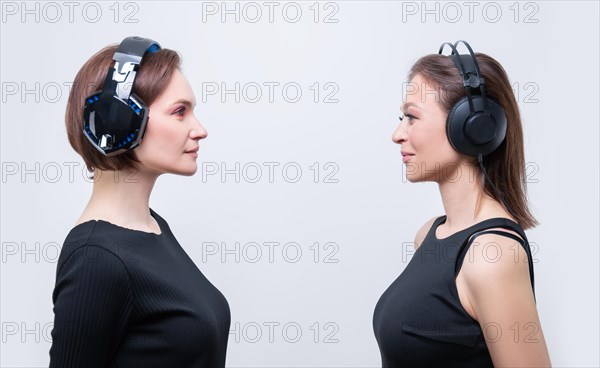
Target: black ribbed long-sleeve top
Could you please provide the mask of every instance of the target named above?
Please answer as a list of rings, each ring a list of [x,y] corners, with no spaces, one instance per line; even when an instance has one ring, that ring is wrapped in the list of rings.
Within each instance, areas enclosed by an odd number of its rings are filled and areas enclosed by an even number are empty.
[[[101,220],[91,220],[77,225],[67,235],[57,264],[56,281],[53,297],[55,315],[50,352],[50,367],[76,368],[111,367],[143,368],[162,367],[224,367],[230,323],[230,311],[226,299],[206,278],[176,240],[165,220],[150,208],[150,213],[160,226],[161,233],[157,234],[129,229]]]

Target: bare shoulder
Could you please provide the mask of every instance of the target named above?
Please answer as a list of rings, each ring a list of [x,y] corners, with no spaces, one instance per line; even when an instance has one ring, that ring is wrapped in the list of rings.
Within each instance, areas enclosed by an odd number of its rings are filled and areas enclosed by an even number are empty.
[[[418,249],[427,234],[431,228],[433,224],[438,217],[439,216],[436,216],[425,222],[425,223],[417,232],[415,238],[415,250]]]
[[[529,270],[529,261],[522,245],[513,238],[503,235],[488,233],[477,237],[469,249],[469,254],[465,256],[462,268],[456,281],[460,301],[471,317],[478,321],[483,331],[492,324],[494,331],[515,331],[515,327],[521,331],[528,330],[521,338],[512,338],[510,334],[502,334],[502,338],[497,334],[484,335],[494,366],[526,367],[550,367],[551,365],[536,306]]]
[[[524,248],[521,244],[522,239],[518,233],[504,229],[499,230],[513,234],[519,241],[508,236],[490,233],[483,234],[476,237],[470,247],[468,251],[462,266],[464,278],[471,290],[476,294],[489,287],[490,281],[495,285],[494,290],[499,291],[504,285],[508,290],[518,284],[526,289],[530,289],[529,260],[526,252]]]

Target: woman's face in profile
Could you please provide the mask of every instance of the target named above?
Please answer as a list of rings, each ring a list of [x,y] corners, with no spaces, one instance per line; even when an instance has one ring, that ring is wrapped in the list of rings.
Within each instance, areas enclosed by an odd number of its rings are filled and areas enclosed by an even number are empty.
[[[188,153],[198,149],[200,139],[207,137],[207,131],[200,123],[194,114],[193,110],[196,104],[195,96],[187,80],[180,70],[176,69],[173,74],[169,83],[163,92],[149,107],[150,111],[148,123],[144,137],[140,145],[134,149],[137,157],[141,162],[140,169],[155,174],[170,173],[191,176],[197,171],[197,153]]]
[[[392,138],[394,142],[401,145],[401,152],[408,154],[403,156],[403,161],[406,166],[406,177],[410,182],[431,181],[439,182],[443,179],[442,175],[456,166],[460,159],[460,154],[453,149],[447,138],[445,129],[447,113],[443,109],[439,102],[439,95],[433,85],[428,82],[418,73],[410,82],[401,110],[404,117],[393,133]]]

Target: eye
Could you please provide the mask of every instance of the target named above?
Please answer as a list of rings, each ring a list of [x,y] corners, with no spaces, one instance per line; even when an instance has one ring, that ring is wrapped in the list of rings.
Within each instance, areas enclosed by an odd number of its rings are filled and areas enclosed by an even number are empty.
[[[179,108],[172,114],[174,114],[179,116],[183,116],[185,112],[186,108],[187,107],[183,106]]]
[[[402,114],[399,118],[400,121],[403,121],[405,117],[408,121],[411,121],[415,119],[416,119],[413,115],[407,114],[403,115]]]

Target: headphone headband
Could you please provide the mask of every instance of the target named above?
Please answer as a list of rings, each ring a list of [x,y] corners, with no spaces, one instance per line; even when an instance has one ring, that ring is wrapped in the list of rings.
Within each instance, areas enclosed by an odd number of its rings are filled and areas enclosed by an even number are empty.
[[[121,43],[113,56],[114,65],[109,69],[103,90],[103,94],[116,95],[123,101],[127,101],[131,93],[137,71],[145,54],[157,52],[161,48],[159,44],[153,40],[135,36],[125,38]]]
[[[440,47],[438,54],[442,54],[445,45],[449,45],[453,52],[448,56],[452,59],[463,78],[463,86],[467,95],[471,112],[474,113],[475,111],[472,100],[471,89],[479,88],[482,98],[483,96],[484,112],[486,115],[490,115],[489,106],[485,90],[485,82],[481,74],[477,60],[473,50],[467,42],[463,40],[459,40],[452,44],[448,42],[444,42]],[[469,55],[461,55],[457,49],[459,43],[464,44],[469,51]]]

